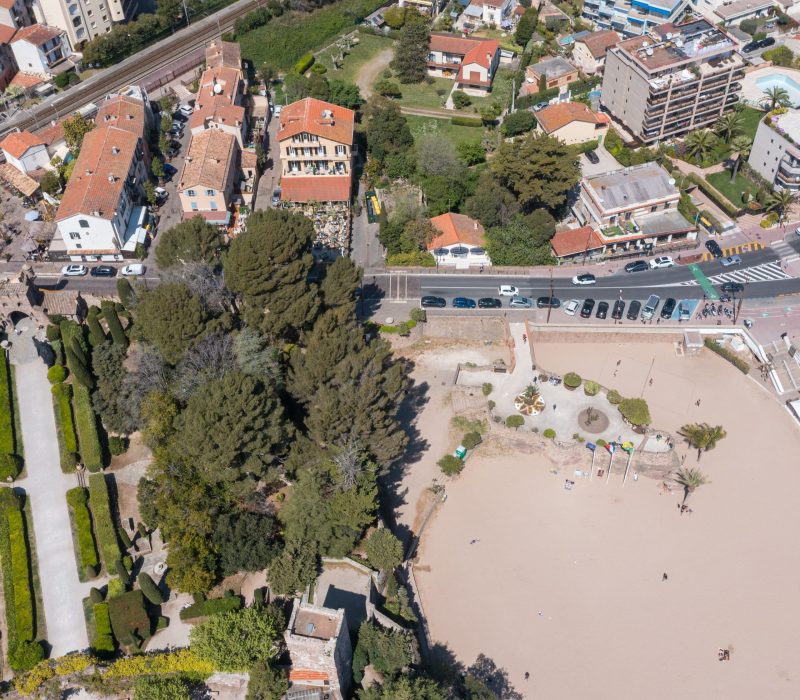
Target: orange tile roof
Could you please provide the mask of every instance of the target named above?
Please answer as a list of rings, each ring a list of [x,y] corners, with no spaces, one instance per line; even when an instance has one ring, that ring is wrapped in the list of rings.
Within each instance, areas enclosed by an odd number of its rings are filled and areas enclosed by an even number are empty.
[[[587,122],[593,124],[608,123],[606,115],[599,115],[588,108],[585,104],[577,102],[568,102],[551,105],[534,114],[545,131],[549,134],[575,121]]]
[[[590,226],[584,226],[584,227],[557,232],[550,241],[552,249],[557,257],[563,257],[577,254],[603,247],[604,243],[596,231]]]
[[[200,77],[195,109],[202,109],[205,105],[217,102],[223,97],[229,105],[235,103],[238,92],[241,73],[239,69],[223,66],[207,67]]]
[[[43,78],[29,73],[18,72],[14,77],[8,86],[16,86],[25,89],[34,87],[45,82]]]
[[[19,41],[26,41],[36,46],[40,46],[50,40],[65,34],[63,30],[43,24],[34,24],[17,30],[11,43],[15,43]]]
[[[313,681],[329,681],[329,674],[326,672],[307,669],[291,669],[289,673],[289,679],[294,682]]]
[[[601,30],[587,34],[580,38],[576,39],[576,43],[583,43],[595,59],[603,58],[610,47],[615,45],[621,41],[621,37],[613,30]]]
[[[101,105],[95,118],[95,123],[99,126],[112,125],[131,132],[139,136],[144,135],[145,121],[145,107],[142,101],[128,96],[118,95],[108,100]]]
[[[428,245],[428,250],[461,243],[476,246],[485,246],[485,232],[483,226],[477,221],[468,216],[461,214],[448,213],[432,218],[430,221],[434,228],[440,231],[440,235],[436,236]]]
[[[491,84],[491,80],[485,81],[471,78],[465,74],[464,68],[472,64],[476,64],[481,66],[488,71],[489,70],[500,47],[499,42],[495,40],[486,40],[481,42],[470,49],[464,57],[458,72],[458,82],[469,84],[487,86]]]
[[[230,67],[240,69],[242,64],[240,45],[236,42],[212,41],[205,51],[206,65],[209,67]]]
[[[245,115],[244,107],[232,104],[225,96],[218,96],[201,106],[192,113],[189,123],[190,130],[199,127],[205,128],[209,122],[239,126],[243,123]]]
[[[460,37],[452,34],[432,32],[430,36],[430,40],[429,47],[431,51],[439,51],[445,53],[456,54],[464,56],[472,50],[477,45],[487,40],[481,38],[471,37]]]
[[[15,3],[15,0],[0,0],[0,7],[4,8],[5,9],[12,9]]]
[[[63,119],[35,131],[36,135],[40,137],[46,145],[50,146],[55,143],[61,141],[65,138],[63,125],[64,119]]]
[[[353,141],[354,114],[352,110],[317,99],[309,97],[291,104],[283,108],[280,115],[280,129],[278,133],[278,140],[282,141],[295,135],[305,132],[329,139],[341,144],[352,145]]]
[[[224,191],[231,169],[235,166],[237,141],[234,136],[218,129],[208,129],[192,137],[186,156],[183,169],[178,186],[178,190],[184,190],[191,187],[206,187],[220,191]]]
[[[280,183],[282,201],[302,203],[311,201],[320,202],[344,202],[350,200],[351,184],[350,176],[333,176],[323,175],[321,176],[310,176],[306,177],[288,176],[283,177]]]
[[[16,28],[9,26],[0,24],[0,44],[9,44],[16,32]]]
[[[90,214],[96,211],[101,218],[109,219],[113,217],[132,164],[135,160],[139,137],[132,132],[112,126],[100,126],[86,134],[71,177],[68,183],[56,216],[56,222],[80,213]]]
[[[42,138],[34,135],[27,131],[22,131],[18,132],[13,132],[0,142],[0,147],[14,158],[20,159],[28,149],[38,145],[44,145]]]

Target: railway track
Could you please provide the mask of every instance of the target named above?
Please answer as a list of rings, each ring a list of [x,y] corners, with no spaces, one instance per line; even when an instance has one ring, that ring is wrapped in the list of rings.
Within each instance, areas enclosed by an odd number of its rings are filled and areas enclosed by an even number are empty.
[[[260,5],[259,0],[241,0],[209,16],[200,20],[117,64],[106,69],[65,92],[50,96],[34,108],[21,110],[0,126],[0,138],[11,131],[38,129],[55,119],[71,114],[84,105],[99,100],[104,96],[130,84],[140,82],[145,78],[167,67],[203,47],[212,39],[232,29],[235,21]]]

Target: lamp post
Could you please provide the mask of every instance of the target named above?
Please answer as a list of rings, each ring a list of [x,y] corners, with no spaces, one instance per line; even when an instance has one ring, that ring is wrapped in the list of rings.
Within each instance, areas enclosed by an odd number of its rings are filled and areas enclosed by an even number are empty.
[[[552,308],[553,294],[554,290],[553,285],[552,266],[549,271],[550,275],[549,280],[550,302],[548,305],[547,316],[546,323],[549,324],[550,317]]]

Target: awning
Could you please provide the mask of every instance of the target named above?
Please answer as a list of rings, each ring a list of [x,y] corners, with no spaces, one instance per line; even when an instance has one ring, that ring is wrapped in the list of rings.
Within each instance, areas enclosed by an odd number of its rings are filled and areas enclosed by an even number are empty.
[[[39,188],[39,184],[33,179],[22,173],[9,163],[0,164],[0,178],[22,194],[28,197],[32,196]]]

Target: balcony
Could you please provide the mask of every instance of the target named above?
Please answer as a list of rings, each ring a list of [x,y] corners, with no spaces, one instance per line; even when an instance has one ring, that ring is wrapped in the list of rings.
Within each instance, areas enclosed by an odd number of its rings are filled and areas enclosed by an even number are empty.
[[[800,161],[784,158],[779,165],[778,171],[790,177],[800,177]]]

